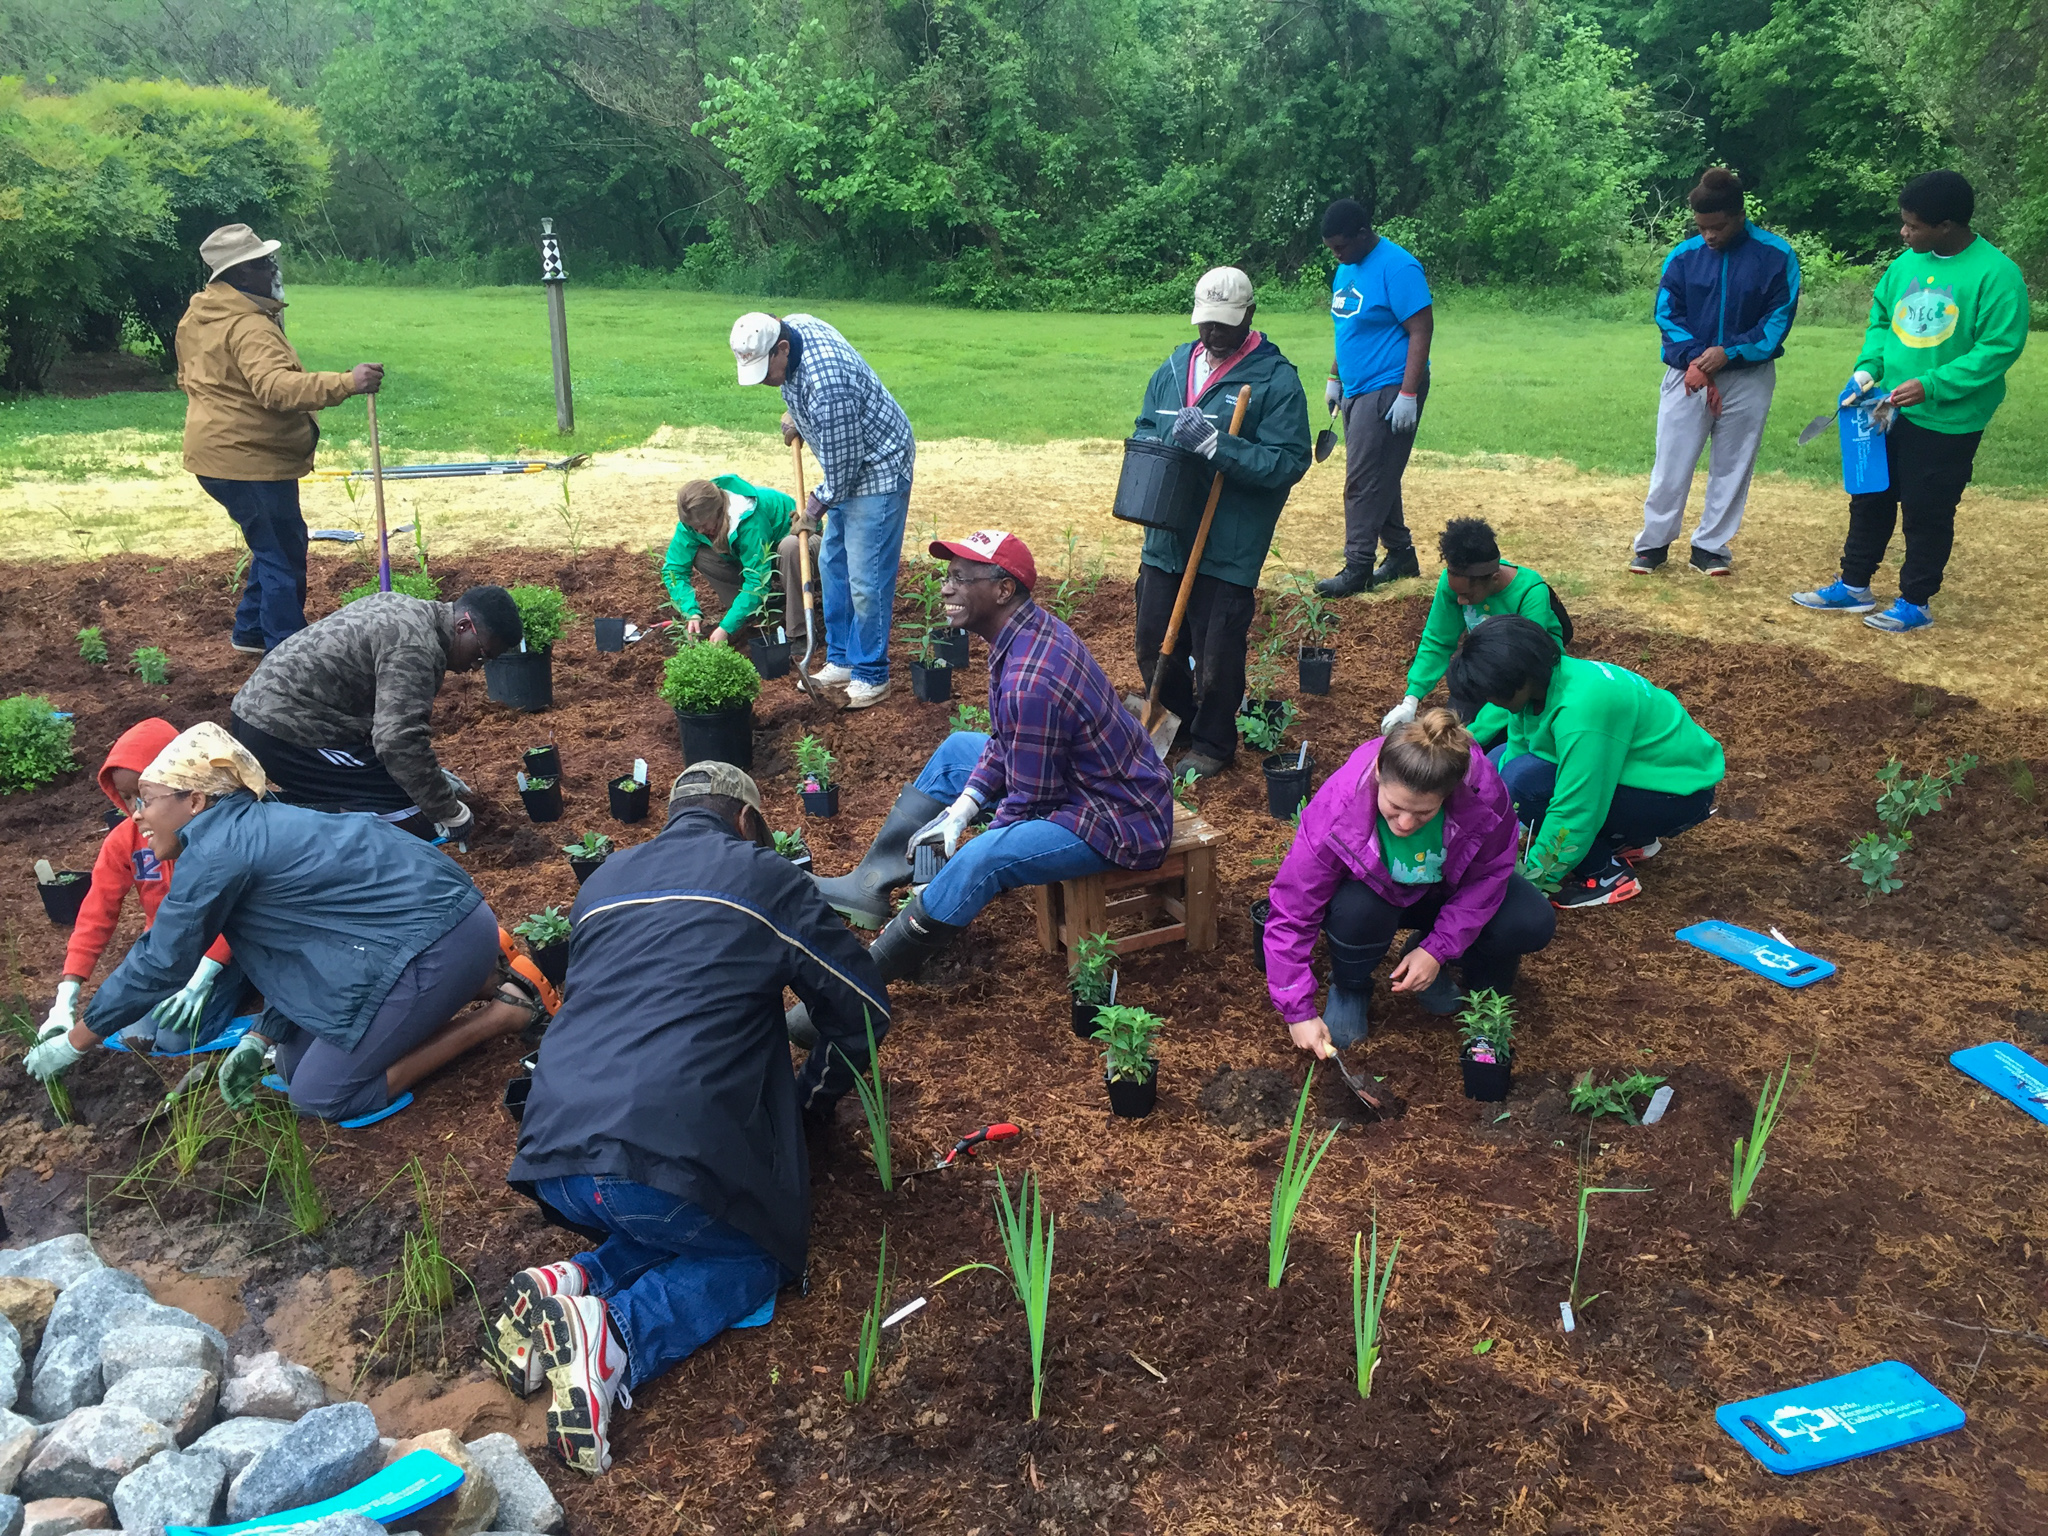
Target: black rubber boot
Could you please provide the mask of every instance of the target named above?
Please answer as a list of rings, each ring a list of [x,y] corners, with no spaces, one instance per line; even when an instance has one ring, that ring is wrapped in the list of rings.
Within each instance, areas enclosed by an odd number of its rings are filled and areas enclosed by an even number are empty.
[[[818,1032],[809,1015],[807,1005],[799,1001],[785,1012],[786,1033],[791,1045],[809,1051],[817,1045],[819,1038]]]
[[[1400,579],[1418,577],[1420,573],[1419,559],[1415,548],[1412,544],[1401,549],[1390,551],[1382,564],[1372,572],[1368,589],[1374,589]]]
[[[1342,1050],[1365,1042],[1368,1033],[1373,971],[1385,954],[1386,945],[1360,946],[1342,941],[1325,931],[1325,938],[1331,962],[1330,983],[1322,1015],[1333,1044]]]
[[[1373,575],[1371,567],[1346,564],[1339,572],[1316,583],[1316,590],[1319,595],[1330,598],[1340,598],[1354,596],[1369,589]]]
[[[915,980],[927,962],[949,947],[966,928],[937,922],[926,912],[919,896],[894,917],[869,948],[869,953],[885,985],[900,980]]]
[[[920,792],[913,783],[902,790],[869,849],[855,869],[846,875],[814,882],[831,906],[857,926],[877,930],[889,922],[892,906],[890,892],[910,882],[912,869],[909,841],[912,835],[948,808],[946,803]]]

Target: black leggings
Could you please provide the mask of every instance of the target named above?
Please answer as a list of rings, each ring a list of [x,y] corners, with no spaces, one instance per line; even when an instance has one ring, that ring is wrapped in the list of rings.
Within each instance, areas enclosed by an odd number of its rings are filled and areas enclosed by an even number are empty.
[[[1337,887],[1322,924],[1331,949],[1333,985],[1358,990],[1369,990],[1372,974],[1401,929],[1415,929],[1427,934],[1434,926],[1450,891],[1433,892],[1405,908],[1388,901],[1362,881],[1348,880]],[[1512,874],[1501,906],[1457,961],[1462,967],[1465,989],[1509,992],[1516,982],[1521,956],[1544,949],[1555,934],[1556,912],[1547,898],[1523,876]]]

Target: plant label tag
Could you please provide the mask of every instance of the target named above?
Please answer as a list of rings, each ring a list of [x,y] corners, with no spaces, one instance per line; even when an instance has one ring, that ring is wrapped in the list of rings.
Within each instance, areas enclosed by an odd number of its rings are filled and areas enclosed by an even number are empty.
[[[1657,1088],[1642,1116],[1642,1125],[1652,1125],[1658,1123],[1664,1116],[1673,1098],[1673,1089],[1668,1085]]]
[[[1887,1361],[1828,1380],[1719,1407],[1715,1421],[1765,1468],[1777,1474],[1792,1474],[1829,1466],[1952,1431],[1965,1424],[1965,1412],[1911,1368],[1897,1361]]]
[[[885,1318],[880,1326],[883,1330],[892,1327],[902,1322],[927,1305],[926,1298],[920,1296]]]
[[[2004,1042],[1994,1042],[1953,1053],[1949,1058],[1952,1065],[2043,1123],[2048,1123],[2048,1067],[2015,1045]]]
[[[54,867],[48,859],[37,859],[34,866],[39,884],[50,885],[57,883]]]
[[[519,770],[516,776],[518,789],[522,792],[526,791],[528,787],[528,778],[524,770]]]
[[[645,785],[648,780],[648,772],[646,760],[642,758],[636,758],[633,767],[633,777],[635,782]]]
[[[1120,972],[1113,970],[1108,995],[1108,1005],[1114,1006],[1120,977]]]
[[[1681,942],[1728,961],[1790,989],[1808,986],[1835,974],[1835,964],[1790,945],[1777,942],[1766,935],[1725,922],[1709,921],[1679,929],[1674,936]]]
[[[1560,1312],[1563,1331],[1569,1334],[1575,1331],[1575,1317],[1573,1309],[1569,1301],[1562,1301],[1560,1305]]]

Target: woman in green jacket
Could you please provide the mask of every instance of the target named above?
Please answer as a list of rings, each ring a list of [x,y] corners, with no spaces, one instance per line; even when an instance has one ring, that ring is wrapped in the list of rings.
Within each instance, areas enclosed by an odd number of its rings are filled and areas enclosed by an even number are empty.
[[[786,614],[786,594],[800,591],[796,536],[790,531],[796,503],[788,495],[729,474],[685,483],[678,492],[678,523],[663,564],[662,579],[673,604],[691,634],[704,634],[707,628],[691,580],[693,574],[705,579],[725,613],[708,632],[710,640],[737,645],[762,609],[779,566]]]
[[[1420,638],[1402,701],[1382,718],[1381,734],[1415,718],[1420,700],[1427,697],[1444,675],[1455,646],[1464,633],[1495,615],[1518,614],[1543,626],[1562,648],[1569,641],[1564,614],[1545,579],[1531,568],[1503,563],[1494,530],[1480,518],[1455,518],[1447,523],[1438,541],[1444,568]],[[1495,705],[1481,705],[1469,731],[1482,745],[1493,746],[1508,726],[1508,715]]]

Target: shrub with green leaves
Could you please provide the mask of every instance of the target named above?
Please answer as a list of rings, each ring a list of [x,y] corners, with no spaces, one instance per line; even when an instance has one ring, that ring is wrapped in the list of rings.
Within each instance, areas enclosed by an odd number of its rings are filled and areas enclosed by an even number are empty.
[[[667,659],[659,691],[661,699],[684,714],[714,714],[742,708],[759,696],[761,677],[745,654],[728,646],[698,641],[686,644]]]
[[[1109,1002],[1117,955],[1114,941],[1108,933],[1090,933],[1080,937],[1074,944],[1074,964],[1068,981],[1073,998],[1083,1003],[1101,1005]]]
[[[107,664],[109,655],[102,631],[99,626],[88,626],[77,631],[78,655],[90,665],[100,666]]]
[[[1904,881],[1896,875],[1897,867],[1904,852],[1910,847],[1913,834],[1909,832],[1872,831],[1864,834],[1840,861],[1856,872],[1864,885],[1866,900],[1901,889]]]
[[[1292,700],[1281,701],[1277,712],[1259,708],[1237,717],[1236,724],[1240,734],[1251,747],[1266,753],[1274,753],[1279,751],[1298,714],[1297,707]]]
[[[131,669],[142,682],[151,686],[160,686],[167,683],[169,675],[168,654],[162,649],[153,645],[136,648],[131,657]]]
[[[569,938],[572,931],[571,921],[561,913],[559,906],[550,905],[539,912],[530,915],[513,926],[512,932],[534,949],[544,948]]]
[[[1897,870],[1901,859],[1914,840],[1909,824],[1944,809],[1949,797],[1979,761],[1975,754],[1946,758],[1946,768],[1917,778],[1906,773],[1900,759],[1890,758],[1876,776],[1882,788],[1874,806],[1882,829],[1863,834],[1839,862],[1849,866],[1861,879],[1867,899],[1897,891],[1904,883]]]
[[[76,767],[71,748],[75,723],[69,719],[59,719],[47,696],[20,694],[0,701],[0,795],[32,790]]]
[[[1638,1071],[1609,1083],[1596,1083],[1590,1069],[1573,1082],[1570,1092],[1570,1111],[1593,1119],[1603,1115],[1619,1116],[1632,1126],[1640,1123],[1633,1101],[1640,1099],[1647,1100],[1667,1079]]]
[[[1158,1068],[1154,1042],[1165,1021],[1142,1007],[1125,1005],[1102,1005],[1096,1011],[1096,1027],[1090,1038],[1102,1046],[1106,1077],[1111,1081],[1146,1082],[1153,1078]]]
[[[423,600],[435,601],[441,598],[440,582],[424,570],[412,571],[393,571],[391,591]],[[381,589],[378,582],[374,579],[346,590],[340,597],[340,605],[345,606],[359,599],[378,593]]]
[[[518,585],[507,589],[521,616],[525,648],[530,652],[548,651],[577,617],[570,609],[563,593],[555,587],[536,585]]]
[[[962,699],[956,703],[949,721],[949,730],[954,733],[967,732],[986,734],[992,730],[992,719],[987,707]]]

